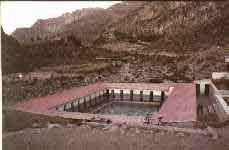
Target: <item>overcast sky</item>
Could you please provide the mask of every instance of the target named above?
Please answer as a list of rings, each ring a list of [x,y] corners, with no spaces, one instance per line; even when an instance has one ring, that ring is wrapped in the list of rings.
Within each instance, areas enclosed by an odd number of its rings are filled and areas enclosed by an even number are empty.
[[[59,16],[63,14],[63,13],[75,11],[75,10],[85,8],[94,8],[96,7],[107,8],[116,3],[118,3],[121,1],[68,1],[64,2],[60,1],[43,1],[45,2],[37,1],[34,2],[30,1],[18,1],[8,2],[6,1],[2,2],[1,0],[1,23],[5,32],[10,35],[16,28],[23,27],[29,27],[34,24],[37,19],[45,19]]]

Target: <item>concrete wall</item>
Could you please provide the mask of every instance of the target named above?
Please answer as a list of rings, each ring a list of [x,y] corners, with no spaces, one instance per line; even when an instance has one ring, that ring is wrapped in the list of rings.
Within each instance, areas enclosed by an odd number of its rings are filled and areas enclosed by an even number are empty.
[[[106,100],[108,100],[105,96],[107,91],[105,88],[105,90],[99,91],[96,92],[91,94],[84,97],[79,98],[69,102],[55,107],[49,110],[57,110],[62,111],[67,110],[65,111],[70,111],[74,110],[75,111],[85,111],[85,107],[90,109],[91,105],[95,105],[99,103],[101,103]],[[109,91],[109,100],[127,100],[128,102],[130,99],[130,89],[123,89],[119,88],[121,89],[108,89]],[[161,100],[161,91],[153,90],[152,89],[153,95],[153,101],[157,101],[160,102]],[[133,101],[139,101],[141,100],[141,96],[140,95],[141,91],[139,90],[133,90]],[[145,101],[150,101],[150,91],[152,90],[143,90],[142,100]],[[121,99],[121,95],[120,94],[122,89],[123,93],[123,98]],[[115,96],[113,99],[112,94],[112,90],[114,90],[114,94]],[[170,92],[167,92],[166,91],[165,96],[166,98],[169,93]],[[170,91],[171,92],[172,88]],[[78,105],[79,103],[79,107]]]
[[[120,95],[120,91],[123,90],[123,100],[130,100],[130,91],[132,90],[128,89],[123,89],[119,88],[121,89],[109,89],[109,92],[111,96],[112,90],[114,90],[115,98],[115,100],[119,100],[121,99]],[[152,89],[153,93],[153,100],[156,101],[161,101],[161,93],[162,93],[161,91],[153,90]],[[144,90],[142,91],[143,93],[143,101],[149,101],[150,99],[150,91],[152,90]],[[140,101],[140,94],[141,90],[133,90],[133,100],[136,101]],[[168,97],[169,93],[170,94],[172,90],[172,87],[169,92],[165,92],[165,97]]]
[[[203,96],[205,95],[205,90],[206,86],[204,85],[210,85],[211,81],[208,79],[204,79],[202,80],[196,80],[195,83],[200,85],[200,87],[199,91],[200,89],[199,94]]]
[[[210,98],[211,98],[216,101],[216,104],[214,106],[216,112],[220,120],[220,121],[224,121],[229,119],[229,108],[225,101],[224,100],[222,96],[219,92],[218,90],[213,83],[210,83]]]
[[[218,79],[223,79],[221,78],[229,79],[229,72],[213,72],[212,75],[212,79],[215,79],[213,80]]]
[[[79,108],[81,108],[85,107],[84,104],[84,102],[89,109],[90,105],[95,105],[95,101],[97,103],[103,102],[101,101],[104,101],[103,96],[104,95],[106,94],[106,90],[101,90],[103,91],[98,91],[89,95],[83,96],[85,97],[78,98],[76,99],[61,105],[51,108],[50,110],[55,110],[64,111],[65,108],[67,112],[68,111],[71,111],[73,109],[72,106],[72,102],[74,107],[75,108],[78,108],[78,104],[80,105]],[[75,109],[76,110],[78,111],[78,109]],[[100,95],[100,99],[99,97]]]
[[[229,90],[218,90],[220,94],[224,97],[229,97]]]

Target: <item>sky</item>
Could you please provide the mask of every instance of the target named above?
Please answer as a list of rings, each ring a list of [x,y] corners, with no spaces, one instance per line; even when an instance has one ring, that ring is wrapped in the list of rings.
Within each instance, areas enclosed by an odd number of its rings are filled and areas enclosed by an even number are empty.
[[[56,17],[61,16],[63,13],[75,11],[75,10],[85,8],[94,8],[96,7],[107,8],[116,3],[118,3],[121,1],[64,1],[66,2],[60,1],[33,1],[35,2],[29,1],[1,1],[1,24],[3,28],[3,29],[7,34],[11,34],[16,28],[23,27],[29,27],[33,25],[38,19],[44,19]]]

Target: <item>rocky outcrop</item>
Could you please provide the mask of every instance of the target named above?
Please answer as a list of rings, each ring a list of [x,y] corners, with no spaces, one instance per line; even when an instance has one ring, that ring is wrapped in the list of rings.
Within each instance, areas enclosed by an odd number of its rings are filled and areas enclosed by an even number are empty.
[[[113,48],[115,48],[117,44],[124,41],[129,43],[130,46],[133,43],[138,44],[136,43],[146,42],[150,46],[145,46],[143,45],[141,49],[146,49],[151,50],[157,49],[170,51],[182,52],[190,50],[196,50],[202,48],[208,48],[214,45],[224,45],[227,43],[224,35],[225,35],[229,25],[228,18],[229,18],[229,14],[228,10],[229,4],[228,2],[155,2],[148,2],[143,5],[134,11],[128,13],[128,15],[121,19],[117,22],[109,26],[98,39],[96,44],[102,43],[99,45],[106,48],[107,43],[109,49],[113,43]]]
[[[44,19],[40,19],[36,21],[36,23],[29,28],[20,28],[15,30],[12,34],[13,37],[17,39],[20,43],[29,44],[34,43],[38,43],[43,41],[60,39],[60,38],[68,36],[73,33],[75,37],[81,40],[82,44],[89,46],[97,37],[107,24],[111,24],[111,23],[116,21],[124,16],[129,12],[137,8],[139,6],[128,2],[122,2],[124,3],[119,3],[107,9],[99,8],[84,8],[81,10],[77,10],[71,13],[66,13],[61,16],[56,18]],[[138,2],[139,4],[142,2]]]

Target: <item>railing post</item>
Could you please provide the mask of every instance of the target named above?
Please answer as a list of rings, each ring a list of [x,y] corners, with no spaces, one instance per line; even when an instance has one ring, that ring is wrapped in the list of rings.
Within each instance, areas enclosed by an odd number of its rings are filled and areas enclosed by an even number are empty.
[[[123,90],[120,90],[120,99],[123,100]]]
[[[200,84],[196,84],[196,96],[199,96],[200,94]]]
[[[115,98],[114,89],[112,89],[111,93],[112,91],[112,98],[114,101]]]
[[[80,112],[80,99],[78,99],[78,112]]]
[[[95,104],[94,105],[98,104],[97,103],[97,94],[95,92],[95,99],[94,97],[95,101]]]
[[[89,96],[89,102],[90,108],[92,105],[91,99],[92,100],[91,95],[89,95]]]
[[[106,89],[106,95],[108,102],[109,100],[109,89]]]
[[[153,91],[150,91],[150,102],[153,102]]]
[[[161,103],[163,103],[165,98],[165,94],[164,91],[161,91]]]
[[[71,109],[73,113],[75,111],[74,106],[74,102],[71,103]]]
[[[140,91],[140,101],[143,101],[143,91]]]
[[[86,110],[86,98],[84,96],[84,107]]]
[[[133,90],[130,90],[130,100],[133,101]]]
[[[103,91],[103,96],[102,94],[103,99],[102,103],[105,99],[106,101],[107,95],[106,97],[106,92]]]
[[[98,98],[100,104],[101,101],[101,95],[99,91],[99,100]]]
[[[64,103],[64,111],[68,110],[66,109],[66,105]]]
[[[205,84],[205,96],[209,96],[209,84]]]

